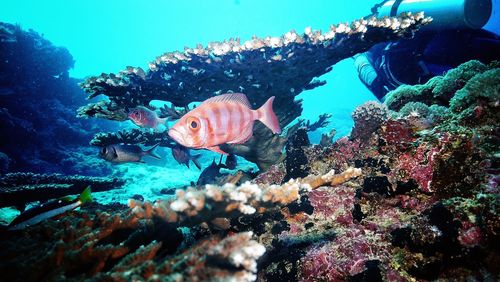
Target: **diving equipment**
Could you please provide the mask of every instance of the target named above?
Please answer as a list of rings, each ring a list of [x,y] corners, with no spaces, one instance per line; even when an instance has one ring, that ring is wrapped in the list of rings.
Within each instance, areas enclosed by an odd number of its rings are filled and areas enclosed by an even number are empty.
[[[492,13],[492,0],[392,0],[383,2],[378,7],[376,17],[395,16],[403,12],[410,12],[415,13],[423,11],[425,15],[433,18],[433,22],[422,28],[432,30],[459,29],[469,28],[467,29],[481,29],[488,21]]]

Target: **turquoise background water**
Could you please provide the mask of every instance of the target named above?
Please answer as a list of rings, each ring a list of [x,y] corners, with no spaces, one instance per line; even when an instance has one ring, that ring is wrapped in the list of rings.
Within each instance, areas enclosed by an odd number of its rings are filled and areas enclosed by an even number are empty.
[[[96,0],[76,1],[53,0],[49,1],[6,1],[0,10],[0,20],[12,23],[19,23],[24,29],[31,28],[41,33],[56,45],[67,47],[76,61],[72,76],[81,78],[106,72],[116,72],[128,65],[147,68],[147,63],[166,51],[183,50],[184,46],[194,47],[198,42],[205,46],[208,42],[240,37],[242,42],[256,35],[260,37],[281,35],[292,29],[301,32],[309,25],[314,29],[327,30],[331,24],[350,21],[368,15],[372,6],[381,1],[377,0],[351,0],[347,1],[321,0],[301,1],[297,0],[281,1],[249,0],[220,0],[165,1],[158,0],[142,1],[124,0],[102,1]],[[332,127],[336,128],[339,136],[348,134],[352,124],[350,114],[355,107],[367,100],[376,99],[359,81],[351,60],[347,59],[334,67],[333,71],[323,76],[329,82],[325,86],[301,93],[300,98],[304,98],[304,119],[315,119],[320,113],[333,113],[332,124],[323,131],[329,131]],[[499,23],[491,21],[485,28],[498,31]],[[498,18],[497,13],[498,0],[494,0],[494,17]],[[321,132],[311,135],[313,141],[317,141]]]

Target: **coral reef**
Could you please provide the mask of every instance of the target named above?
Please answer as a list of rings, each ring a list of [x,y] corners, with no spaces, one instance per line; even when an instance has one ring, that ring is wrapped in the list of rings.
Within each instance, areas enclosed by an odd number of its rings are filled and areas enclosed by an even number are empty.
[[[265,245],[257,240],[255,235],[250,231],[212,235],[200,227],[204,221],[215,222],[220,215],[236,218],[254,214],[280,214],[279,208],[298,202],[301,194],[311,190],[309,183],[329,185],[341,184],[359,175],[359,171],[353,169],[341,175],[330,174],[326,177],[318,176],[288,182],[282,185],[259,185],[247,183],[237,187],[229,184],[219,187],[207,185],[206,189],[201,191],[189,190],[184,192],[179,189],[177,199],[170,201],[159,201],[154,204],[130,199],[131,210],[125,210],[123,206],[91,204],[84,207],[82,211],[72,211],[60,220],[52,219],[18,232],[0,232],[0,260],[7,263],[0,264],[0,269],[7,274],[6,279],[13,281],[56,280],[74,280],[91,279],[109,281],[148,280],[146,279],[168,281],[189,278],[200,281],[215,280],[255,281],[257,277],[258,261],[266,251]],[[184,232],[180,226],[192,226],[193,230]],[[29,265],[30,271],[20,271]]]
[[[364,281],[453,280],[477,279],[490,280],[499,275],[496,265],[500,257],[497,244],[499,227],[498,186],[498,119],[498,84],[494,75],[498,70],[496,63],[480,68],[472,75],[469,62],[451,72],[453,76],[468,77],[454,90],[438,97],[448,96],[446,103],[433,104],[432,86],[448,79],[437,77],[428,86],[404,86],[390,95],[399,98],[386,101],[389,110],[367,114],[367,107],[385,108],[379,104],[362,105],[355,112],[355,128],[349,139],[341,138],[329,147],[311,146],[301,149],[308,160],[302,165],[309,168],[308,173],[321,174],[330,169],[341,169],[351,165],[362,169],[362,175],[355,180],[332,188],[319,187],[306,194],[313,212],[284,213],[281,226],[287,226],[278,232],[279,241],[266,248],[278,256],[277,260],[264,262],[260,278],[267,279],[279,277],[285,280],[323,281],[358,280]],[[256,180],[273,182],[280,181],[286,172],[285,167],[276,166],[261,175]],[[468,111],[481,107],[477,122],[464,118]],[[416,96],[394,94],[416,92],[424,88],[428,89]],[[452,107],[451,101],[457,101],[464,107]],[[289,256],[279,256],[281,249],[285,249]],[[293,243],[282,246],[280,242],[289,242]],[[366,125],[368,130],[358,130]]]
[[[25,205],[30,202],[41,201],[57,198],[68,195],[81,193],[86,187],[90,186],[93,192],[107,191],[113,189],[121,188],[126,181],[114,178],[107,178],[76,176],[68,176],[57,174],[48,174],[18,173],[9,173],[0,178],[0,207],[16,206],[20,207]]]
[[[330,71],[332,65],[357,53],[365,51],[377,43],[411,36],[414,31],[431,20],[421,13],[415,14],[404,13],[398,17],[381,19],[372,18],[355,21],[349,25],[345,24],[333,25],[325,34],[307,27],[302,35],[291,31],[280,37],[254,38],[241,44],[239,39],[220,42],[211,42],[205,47],[199,45],[195,48],[187,48],[183,51],[165,53],[149,64],[149,70],[145,71],[140,68],[129,67],[117,74],[103,74],[86,79],[80,86],[89,94],[88,99],[104,94],[108,99],[81,107],[78,111],[79,117],[94,117],[122,121],[127,119],[127,111],[138,106],[148,106],[151,100],[161,100],[170,102],[173,106],[162,108],[161,114],[171,119],[178,118],[190,103],[203,101],[215,95],[231,92],[244,92],[253,106],[261,105],[271,96],[275,96],[274,107],[282,129],[300,116],[302,109],[300,102],[293,99],[303,91],[320,86],[326,83],[315,78]],[[222,151],[241,156],[264,170],[279,160],[287,138],[272,135],[263,125],[256,124],[253,137],[244,144],[221,146]],[[92,143],[96,145],[106,144],[115,138],[107,134],[96,136]],[[314,127],[322,125],[327,115],[319,123],[306,125]],[[137,139],[123,138],[132,141],[144,141],[145,136]],[[185,107],[179,111],[174,107]]]
[[[107,133],[97,133],[89,143],[94,146],[104,147],[110,145],[123,143],[124,144],[141,144],[147,146],[152,146],[158,144],[164,147],[168,147],[172,148],[177,144],[168,136],[167,132],[154,132],[146,130],[138,129],[132,129],[130,130],[121,130],[115,133],[111,132]]]
[[[325,185],[339,185],[361,174],[359,170],[350,168],[338,176],[332,171],[322,176],[309,176],[303,179],[290,180],[281,185],[260,185],[247,182],[238,187],[228,183],[221,187],[207,184],[204,190],[197,190],[190,188],[186,190],[177,190],[175,200],[158,201],[153,203],[130,200],[129,205],[135,215],[140,218],[160,218],[168,222],[177,223],[182,226],[190,227],[222,217],[233,218],[248,214],[277,211],[281,206],[286,206],[300,199],[300,195],[306,193],[310,190]]]
[[[88,157],[83,154],[74,154],[84,147],[88,147],[88,141],[98,130],[104,130],[111,127],[109,122],[103,121],[91,122],[76,118],[75,113],[76,109],[85,103],[83,92],[78,86],[78,80],[68,77],[68,70],[73,67],[74,61],[67,49],[55,46],[33,30],[24,31],[18,26],[0,22],[0,82],[0,127],[4,133],[0,147],[0,151],[8,157],[9,161],[8,172],[23,171],[28,172],[103,175],[110,170],[103,166],[97,167],[92,165],[92,157]],[[6,167],[2,166],[3,174]]]
[[[498,281],[500,254],[498,246],[500,230],[499,209],[500,153],[498,62],[485,65],[473,61],[464,64],[442,77],[434,78],[424,85],[404,86],[390,93],[384,104],[368,102],[354,111],[355,127],[349,137],[326,141],[321,145],[310,145],[306,131],[325,123],[325,115],[316,123],[297,122],[282,136],[271,137],[256,127],[255,143],[243,144],[233,149],[267,169],[250,182],[237,185],[244,177],[241,171],[223,178],[226,184],[192,187],[175,191],[176,196],[151,202],[134,195],[128,206],[91,203],[58,219],[50,219],[20,231],[9,232],[0,228],[0,270],[7,281],[76,281],[85,280],[108,281],[299,281],[396,281],[465,280]],[[279,94],[281,84],[264,85],[258,76],[247,78],[238,75],[240,69],[210,67],[239,65],[238,61],[253,60],[274,66],[284,64],[282,75],[301,70],[285,64],[307,57],[306,53],[323,54],[341,38],[353,46],[348,52],[367,46],[382,35],[388,39],[417,27],[423,20],[420,15],[405,16],[399,21],[392,19],[338,26],[334,37],[307,30],[304,37],[290,34],[280,39],[254,40],[241,46],[232,41],[165,55],[146,72],[136,68],[129,68],[118,75],[105,75],[87,80],[84,85],[91,96],[103,93],[110,97],[109,101],[84,114],[119,120],[129,106],[148,103],[153,92],[180,107],[213,95],[247,79],[256,82],[281,98],[283,103],[294,103],[288,114],[280,114],[280,123],[287,126],[300,112],[300,102],[293,101],[294,94]],[[129,140],[142,143],[159,142],[168,147],[171,141],[143,131],[97,135],[94,144]],[[28,186],[52,184],[60,176],[8,175],[2,181],[13,188],[22,180]],[[210,74],[215,74],[213,88],[197,90],[178,79],[189,76],[193,81]],[[170,107],[162,111],[164,116],[175,118],[183,111]],[[284,60],[286,54],[267,53],[294,47],[297,53]],[[248,97],[254,102],[264,97],[255,89]],[[87,180],[76,178],[65,183],[82,185]],[[205,62],[203,70],[188,67]],[[294,90],[321,85],[320,81]],[[286,154],[283,158],[279,149],[286,145]],[[312,51],[302,50],[299,46],[308,46]]]

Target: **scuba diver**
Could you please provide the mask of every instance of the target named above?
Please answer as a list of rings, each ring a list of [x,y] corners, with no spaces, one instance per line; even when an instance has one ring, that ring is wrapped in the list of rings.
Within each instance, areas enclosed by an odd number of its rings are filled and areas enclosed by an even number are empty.
[[[500,38],[497,34],[481,29],[489,21],[492,11],[492,0],[395,0],[389,1],[385,0],[373,7],[371,16],[381,17],[398,15],[402,12],[417,12],[424,11],[425,15],[433,18],[432,22],[414,34],[412,38],[389,43],[383,43],[376,45],[366,52],[353,56],[354,62],[357,69],[359,78],[372,93],[381,101],[388,92],[404,84],[412,85],[425,83],[431,78],[470,60],[478,60],[485,63],[500,59]]]

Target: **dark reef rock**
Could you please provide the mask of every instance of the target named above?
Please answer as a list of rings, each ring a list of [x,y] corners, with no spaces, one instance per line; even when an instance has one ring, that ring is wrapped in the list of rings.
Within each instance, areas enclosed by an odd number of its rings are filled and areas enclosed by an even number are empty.
[[[286,173],[285,177],[283,181],[287,181],[293,178],[301,178],[307,176],[309,173],[310,169],[308,166],[308,160],[304,151],[303,147],[309,146],[310,144],[306,129],[298,129],[289,139],[286,149],[286,154],[285,163]]]
[[[67,49],[54,46],[33,30],[25,31],[18,26],[0,22],[0,128],[4,134],[0,143],[0,151],[7,155],[10,160],[9,171],[27,171],[43,173],[57,173],[101,175],[105,172],[92,165],[96,160],[89,158],[80,149],[88,146],[88,140],[99,130],[109,127],[109,123],[101,122],[91,122],[75,118],[75,110],[85,102],[82,91],[78,86],[79,81],[68,76],[69,69],[73,67],[74,61]]]

